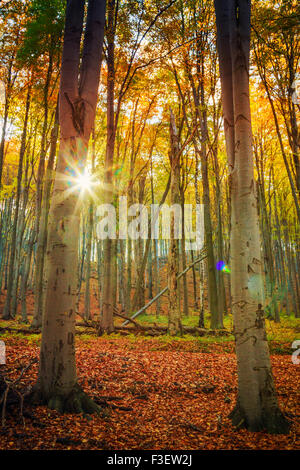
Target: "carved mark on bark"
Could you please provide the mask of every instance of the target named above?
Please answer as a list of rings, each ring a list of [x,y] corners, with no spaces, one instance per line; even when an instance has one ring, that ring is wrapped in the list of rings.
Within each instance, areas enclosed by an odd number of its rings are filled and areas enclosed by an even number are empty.
[[[62,243],[53,243],[52,250],[54,250],[56,248],[65,248],[66,246],[66,244]]]
[[[244,115],[243,114],[239,114],[236,118],[235,120],[235,124],[240,120],[247,120],[245,121],[250,122],[248,118]]]
[[[253,346],[257,341],[257,337],[253,335],[249,336],[242,341],[238,343],[236,338],[236,344],[239,346],[243,344],[252,338],[253,338],[254,342],[253,340]]]
[[[260,395],[263,402],[264,397],[265,398],[274,397],[274,402],[276,402],[276,392],[274,387],[274,383],[272,373],[269,367],[264,367],[265,373],[266,373],[265,384],[264,388],[260,391]]]
[[[64,94],[71,109],[73,125],[79,135],[83,135],[84,133],[85,110],[85,101],[80,97],[76,99],[72,102],[69,97],[67,93],[65,92]]]
[[[261,304],[258,304],[258,309],[256,312],[256,317],[255,324],[256,328],[260,329],[264,329],[264,338],[262,339],[266,340],[265,324],[265,320],[264,311]]]
[[[224,117],[224,127],[226,132],[228,129],[228,128],[232,128],[234,127],[233,124],[230,123],[228,119]]]
[[[232,303],[232,306],[236,305],[241,309],[243,309],[249,302],[242,300],[243,301],[239,301]]]
[[[68,334],[67,341],[69,345],[72,345],[74,341],[74,336],[72,332],[69,332]]]
[[[58,366],[56,381],[57,383],[59,382],[64,370],[64,366],[63,363],[60,362]]]
[[[235,338],[235,339],[237,343],[237,340],[243,337],[248,331],[248,330],[252,329],[256,327],[256,325],[252,325],[246,328],[242,331],[240,332],[236,332],[238,331],[233,330],[233,334]],[[247,340],[251,337],[254,337],[252,336],[248,336],[245,341]],[[238,344],[242,344],[244,341],[241,343]],[[256,338],[255,339],[256,341]]]

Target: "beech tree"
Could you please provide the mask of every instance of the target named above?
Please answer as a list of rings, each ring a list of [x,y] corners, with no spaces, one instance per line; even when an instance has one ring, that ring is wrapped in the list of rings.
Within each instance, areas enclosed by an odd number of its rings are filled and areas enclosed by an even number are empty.
[[[83,29],[85,0],[68,0],[67,5],[60,81],[59,106],[60,141],[57,168],[49,216],[48,244],[46,254],[46,275],[47,281],[42,331],[42,339],[38,379],[35,388],[34,399],[47,404],[50,408],[62,411],[87,412],[97,411],[98,407],[86,396],[77,383],[75,356],[75,306],[77,286],[76,278],[79,229],[79,195],[76,189],[76,176],[84,169],[89,139],[94,121],[101,66],[106,4],[105,0],[89,0],[85,28],[82,60],[80,62],[80,46]]]
[[[173,336],[181,332],[182,326],[181,327],[180,310],[178,295],[178,282],[177,278],[178,274],[178,255],[179,257],[178,243],[175,232],[175,215],[172,211],[170,225],[170,241],[168,265],[168,286],[169,306],[168,329],[169,333]],[[170,141],[171,145],[170,154],[171,177],[170,192],[171,205],[180,207],[180,156],[178,131],[176,126],[174,114],[170,110]]]
[[[235,427],[285,433],[289,427],[279,408],[282,377],[278,369],[278,402],[274,385],[266,334],[276,343],[283,332],[296,338],[300,313],[299,186],[299,94],[297,76],[300,54],[296,28],[299,8],[294,0],[262,1],[251,10],[252,42],[250,47],[250,3],[245,0],[158,0],[143,1],[121,0],[7,0],[0,10],[0,311],[0,335],[15,330],[36,334],[43,325],[39,373],[32,399],[61,411],[98,411],[77,383],[74,344],[75,328],[86,327],[105,338],[95,338],[95,349],[120,341],[117,336],[131,333],[175,337],[190,334],[203,337],[200,342],[226,343],[234,332],[238,362],[238,395],[232,418]],[[101,203],[113,205],[116,240],[103,240],[97,227],[103,216],[97,210]],[[203,231],[203,248],[192,242],[199,237],[198,221]],[[174,204],[181,215],[180,231],[175,227]],[[204,224],[195,214],[195,204],[202,204]],[[291,402],[285,409],[292,426],[294,418]],[[249,78],[251,90],[251,108],[254,119],[250,123]],[[99,82],[102,42],[104,63]],[[125,237],[121,221],[128,220]],[[229,391],[224,401],[232,400],[234,393]],[[195,415],[195,427],[204,417]],[[222,97],[219,85],[219,68],[221,73]],[[85,362],[80,360],[78,376]],[[216,4],[218,47],[216,40]],[[148,209],[140,212],[141,203]],[[225,136],[222,130],[224,112]]]
[[[252,431],[266,430],[273,433],[283,433],[288,431],[289,425],[279,408],[272,373],[267,339],[265,330],[263,284],[260,239],[256,199],[256,189],[253,169],[252,138],[249,92],[250,17],[251,0],[229,0],[225,2],[221,0],[215,0],[215,6],[217,29],[217,38],[222,94],[225,133],[231,189],[231,281],[232,305],[238,369],[238,394],[236,406],[231,414],[232,420],[235,425],[243,426]]]
[[[114,66],[114,44],[118,5],[115,11],[115,0],[108,0],[107,45],[107,134],[105,168],[104,180],[105,184],[104,199],[107,204],[113,204],[113,191],[112,170],[114,159],[114,151],[116,134],[115,129],[114,102],[115,73]],[[105,331],[109,333],[113,332],[114,328],[113,319],[113,291],[114,287],[112,277],[113,266],[112,268],[114,241],[107,237],[104,243],[103,276],[103,295],[104,297],[100,316],[99,327],[99,334]]]

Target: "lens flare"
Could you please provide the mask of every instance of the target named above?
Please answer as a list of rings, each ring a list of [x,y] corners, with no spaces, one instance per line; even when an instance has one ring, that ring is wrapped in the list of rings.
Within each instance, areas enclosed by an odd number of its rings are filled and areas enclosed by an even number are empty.
[[[115,175],[113,176],[118,176],[121,172],[123,169],[123,165],[117,165],[114,170],[113,174]]]
[[[92,191],[92,187],[96,185],[93,177],[88,171],[84,170],[85,171],[80,171],[80,169],[75,169],[70,166],[67,166],[65,171],[66,175],[67,184],[71,190],[76,191],[80,191],[80,193],[87,193]]]
[[[81,174],[77,177],[77,183],[80,189],[83,190],[87,190],[91,187],[92,183],[92,179],[90,175],[86,172]]]
[[[224,261],[218,261],[216,264],[216,268],[219,272],[220,271],[224,272],[229,273],[231,272],[230,268],[226,265]]]

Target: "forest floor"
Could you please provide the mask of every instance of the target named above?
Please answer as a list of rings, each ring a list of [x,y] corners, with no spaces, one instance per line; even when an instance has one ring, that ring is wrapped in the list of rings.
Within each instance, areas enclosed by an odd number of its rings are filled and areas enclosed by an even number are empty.
[[[226,449],[300,449],[300,409],[299,374],[300,366],[293,364],[291,357],[293,340],[300,339],[300,321],[293,318],[284,317],[280,325],[267,321],[268,335],[271,349],[273,369],[280,405],[292,425],[289,435],[269,435],[263,432],[253,433],[233,427],[228,415],[235,403],[237,388],[236,360],[232,336],[171,338],[167,336],[154,338],[130,335],[125,337],[118,334],[99,337],[81,332],[76,341],[76,353],[79,382],[87,393],[97,402],[105,404],[102,416],[62,415],[45,407],[24,407],[24,424],[19,415],[19,409],[16,404],[11,413],[7,413],[5,427],[0,428],[0,449],[104,449],[108,450],[159,449],[177,450]],[[19,377],[22,370],[33,358],[38,358],[40,335],[7,332],[4,327],[21,328],[16,321],[0,322],[0,339],[5,341],[7,364],[0,367],[0,372],[13,381]],[[38,365],[34,364],[23,375],[18,385],[21,391],[35,382]],[[147,321],[146,314],[142,320]]]

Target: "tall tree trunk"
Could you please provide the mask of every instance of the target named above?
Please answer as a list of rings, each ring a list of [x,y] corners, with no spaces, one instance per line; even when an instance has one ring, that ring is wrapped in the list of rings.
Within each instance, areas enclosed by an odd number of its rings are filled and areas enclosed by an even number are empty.
[[[151,243],[150,234],[148,234],[149,238],[147,240],[147,251],[144,255],[144,243],[141,237],[134,241],[135,253],[136,280],[135,285],[135,293],[133,301],[133,307],[135,311],[141,308],[145,305],[145,271],[147,264],[148,256]],[[141,176],[138,183],[138,203],[142,205],[143,204],[146,178],[143,176]],[[145,255],[145,261],[143,260]]]
[[[157,239],[153,239],[153,250],[154,260],[153,271],[154,281],[155,297],[159,292],[160,287],[159,270],[159,262],[158,243]],[[154,192],[153,177],[153,163],[152,152],[150,161],[151,167],[151,177],[150,181],[151,185],[151,200],[152,204],[155,204]],[[156,302],[156,315],[157,319],[159,317],[160,309],[160,300],[159,298]]]
[[[187,264],[186,257],[185,240],[185,236],[184,217],[185,217],[184,210],[184,192],[182,187],[181,189],[181,196],[182,218],[182,231],[181,248],[182,266],[182,270],[183,272],[186,268]],[[189,316],[188,295],[187,279],[187,275],[185,273],[183,276],[183,300],[184,314],[185,316]]]
[[[86,267],[86,274],[85,295],[85,299],[84,316],[85,320],[91,319],[90,304],[90,289],[91,267],[92,244],[93,232],[94,210],[94,206],[92,196],[89,201],[88,210],[88,216],[87,239],[87,244]],[[92,162],[92,166],[91,171],[93,176],[94,171],[95,161],[95,141],[94,130],[93,132],[93,143]]]
[[[94,122],[100,74],[105,18],[105,1],[89,0],[85,30],[80,76],[79,81],[80,47],[84,16],[84,0],[69,0],[67,4],[65,30],[61,70],[59,101],[60,143],[55,181],[49,216],[49,227],[46,257],[46,274],[47,281],[43,319],[41,348],[38,378],[33,399],[46,404],[51,408],[61,411],[92,412],[100,410],[83,392],[77,382],[75,355],[75,307],[77,287],[77,276],[79,225],[80,217],[76,181],[72,192],[69,183],[73,181],[74,175],[84,167],[88,143]]]
[[[204,218],[205,238],[205,242],[207,253],[208,286],[209,306],[211,317],[210,325],[212,329],[221,328],[223,327],[223,312],[219,311],[216,272],[215,259],[213,247],[212,229],[211,210],[210,193],[208,173],[208,156],[207,152],[208,134],[207,115],[204,97],[204,87],[203,78],[202,79],[200,84],[202,113],[201,118],[201,167],[203,191]],[[204,75],[204,63],[202,63],[202,78]]]
[[[31,94],[31,87],[29,86],[27,94],[25,113],[21,143],[20,149],[18,170],[17,183],[17,188],[15,204],[15,208],[12,232],[10,257],[9,272],[6,300],[4,309],[3,314],[3,318],[6,319],[12,317],[11,306],[13,287],[14,275],[18,277],[18,272],[15,272],[16,245],[17,235],[17,231],[19,208],[21,192],[22,176],[24,155],[26,146],[27,131]]]
[[[193,282],[193,286],[194,302],[194,308],[197,312],[199,309],[197,292],[197,286],[196,273],[195,266],[192,267]],[[192,264],[194,261],[194,250],[191,250],[191,258]]]
[[[40,234],[40,225],[43,221],[41,219],[43,196],[43,185],[45,169],[46,147],[46,141],[48,118],[48,101],[49,89],[53,66],[53,58],[50,54],[46,79],[43,91],[44,99],[44,115],[41,139],[41,145],[36,185],[36,201],[35,208],[36,212],[35,217],[35,226],[37,246],[36,259],[37,270],[36,271],[36,276],[38,276],[35,281],[39,287],[40,279],[40,268],[43,264],[43,252],[41,248],[41,244],[39,242],[43,236],[43,232],[44,228],[42,226],[42,234]],[[40,308],[40,292],[38,288],[35,294],[35,317]]]
[[[21,312],[22,321],[26,323],[28,322],[27,312],[26,297],[27,290],[28,286],[28,281],[30,270],[31,263],[32,259],[33,246],[34,242],[34,229],[31,229],[30,233],[28,234],[28,238],[25,242],[25,246],[24,248],[25,252],[22,269],[21,278],[20,292]]]
[[[266,270],[266,281],[267,291],[270,296],[270,302],[268,307],[272,316],[276,322],[280,322],[280,318],[277,305],[275,278],[273,258],[271,236],[271,228],[268,217],[267,212],[265,192],[263,159],[263,149],[261,149],[261,161],[259,158],[257,150],[255,148],[255,153],[258,175],[258,183],[257,187],[258,193],[258,199],[259,203],[258,206],[260,210],[261,230],[263,241],[264,255]]]
[[[10,57],[7,66],[7,84],[5,92],[5,98],[3,118],[2,127],[0,146],[0,190],[2,187],[2,178],[4,162],[5,150],[5,143],[8,119],[11,102],[12,96],[13,86],[15,81],[17,77],[18,72],[17,71],[13,77],[13,69],[14,63],[16,56],[15,51]],[[18,32],[17,43],[18,41],[19,34]]]
[[[168,324],[168,331],[170,335],[175,336],[182,332],[178,294],[178,282],[177,278],[178,272],[178,260],[179,256],[178,241],[175,237],[175,215],[172,211],[170,225],[170,242],[168,264],[168,295],[169,301]],[[171,205],[177,204],[180,205],[180,164],[179,141],[175,120],[172,110],[170,110],[170,134],[171,148],[170,153],[171,175],[170,195],[171,201]]]
[[[152,243],[150,243],[149,253],[148,258],[148,298],[151,299],[153,298],[153,277],[152,272],[153,266],[152,247]]]
[[[125,278],[124,274],[125,270],[125,240],[121,239],[119,242],[120,253],[119,262],[119,302],[123,311],[125,310],[126,303],[125,302]]]
[[[104,198],[106,204],[113,204],[113,189],[112,170],[114,158],[115,137],[114,94],[115,81],[114,58],[115,21],[115,0],[108,0],[107,10],[108,9],[107,47],[107,134],[104,183],[105,182]],[[113,303],[113,280],[114,246],[114,241],[108,237],[104,242],[103,276],[102,309],[100,316],[98,334],[109,333],[114,332]]]
[[[39,225],[39,230],[37,236],[36,261],[35,284],[35,297],[34,314],[32,323],[32,327],[37,328],[41,327],[42,323],[43,297],[43,282],[44,266],[45,254],[47,246],[47,233],[48,217],[50,202],[51,189],[53,182],[53,171],[55,159],[58,134],[58,107],[57,107],[54,125],[51,133],[50,150],[46,173],[45,176],[41,214]]]
[[[263,289],[259,229],[256,205],[252,150],[251,143],[252,136],[249,94],[250,15],[250,0],[229,0],[225,2],[221,0],[215,0],[215,7],[217,23],[217,36],[224,115],[224,121],[228,115],[234,125],[234,148],[231,137],[225,126],[225,137],[228,142],[227,149],[235,148],[234,155],[230,150],[228,155],[232,181],[232,204],[231,257],[232,301],[238,372],[238,392],[237,403],[231,415],[234,424],[245,427],[253,431],[265,429],[269,432],[278,433],[288,432],[289,425],[279,408],[271,368],[269,352],[265,328],[263,305]]]

